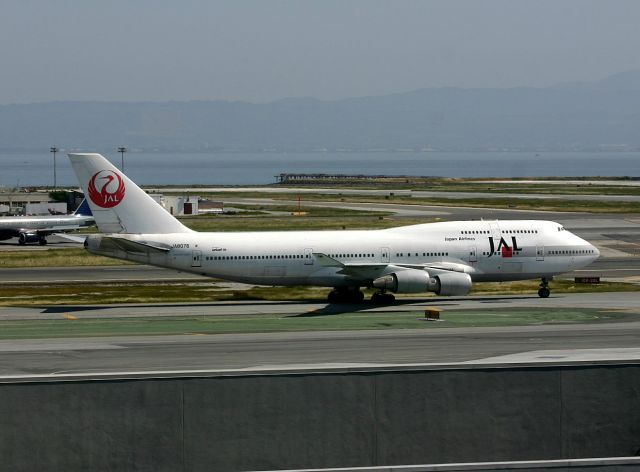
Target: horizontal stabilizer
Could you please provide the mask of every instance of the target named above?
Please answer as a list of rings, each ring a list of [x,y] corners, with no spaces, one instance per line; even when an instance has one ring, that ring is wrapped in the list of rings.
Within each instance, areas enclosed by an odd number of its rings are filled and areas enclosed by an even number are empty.
[[[103,239],[112,243],[121,249],[128,252],[140,252],[144,253],[155,252],[160,252],[162,253],[170,251],[171,247],[168,245],[162,243],[158,243],[142,241],[134,241],[129,239],[118,237],[104,236]]]
[[[80,243],[84,243],[86,239],[86,236],[82,236],[72,235],[64,233],[52,233],[52,235],[63,239],[66,239],[73,242]]]

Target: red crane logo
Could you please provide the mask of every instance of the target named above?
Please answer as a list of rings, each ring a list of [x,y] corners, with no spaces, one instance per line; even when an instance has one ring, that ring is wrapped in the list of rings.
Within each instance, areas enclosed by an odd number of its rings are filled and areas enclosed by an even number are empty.
[[[109,170],[102,170],[93,175],[89,182],[88,189],[88,193],[91,201],[100,207],[105,208],[111,208],[116,206],[124,200],[125,192],[125,186],[122,177],[116,172]]]

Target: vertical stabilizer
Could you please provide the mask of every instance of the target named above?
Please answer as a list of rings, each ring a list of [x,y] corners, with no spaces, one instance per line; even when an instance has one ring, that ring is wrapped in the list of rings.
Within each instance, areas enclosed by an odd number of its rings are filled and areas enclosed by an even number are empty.
[[[120,233],[153,234],[191,232],[141,189],[100,154],[69,154],[70,161],[86,197],[100,232],[105,233]]]
[[[86,196],[73,214],[75,215],[82,216],[93,216],[88,202],[86,198]]]

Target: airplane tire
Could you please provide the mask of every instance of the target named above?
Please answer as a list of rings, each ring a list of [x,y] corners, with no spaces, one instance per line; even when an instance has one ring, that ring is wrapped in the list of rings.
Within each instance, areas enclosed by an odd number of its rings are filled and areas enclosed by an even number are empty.
[[[544,298],[548,298],[550,295],[550,291],[548,288],[544,287],[543,287],[539,289],[538,292],[539,297]]]
[[[329,303],[361,303],[364,299],[364,294],[359,290],[354,291],[352,290],[334,290],[329,293],[327,298]]]
[[[371,299],[372,303],[379,304],[390,304],[394,302],[396,297],[392,294],[388,293],[374,293],[371,297]]]
[[[39,245],[43,246],[47,244],[47,240],[45,238],[41,238],[40,240],[39,238]]]

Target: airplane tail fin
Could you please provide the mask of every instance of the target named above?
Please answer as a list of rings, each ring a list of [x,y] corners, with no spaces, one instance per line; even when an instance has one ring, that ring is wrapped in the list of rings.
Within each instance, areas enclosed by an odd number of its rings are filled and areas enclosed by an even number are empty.
[[[150,234],[175,233],[183,233],[192,231],[183,225],[145,192],[101,155],[97,154],[82,153],[68,155],[100,232],[105,233]]]
[[[88,202],[86,198],[86,196],[82,201],[78,208],[77,208],[73,214],[73,215],[84,216],[93,216]]]

